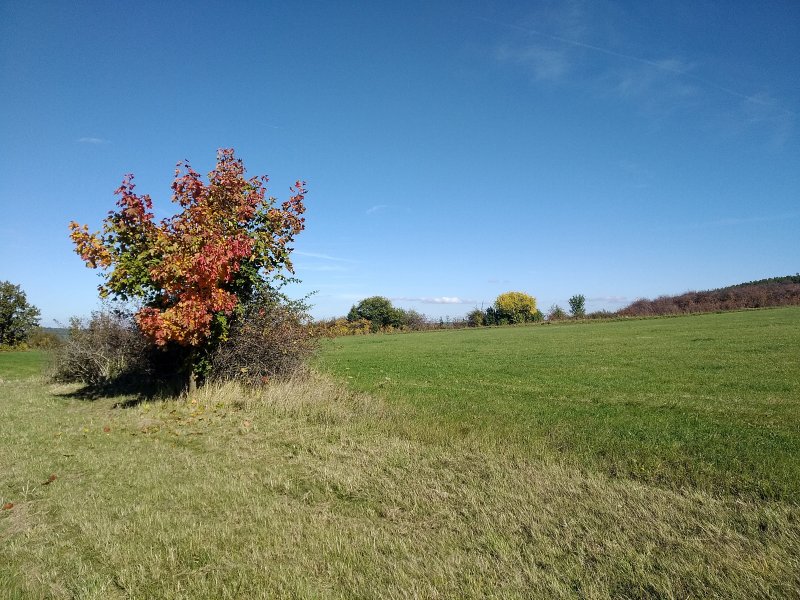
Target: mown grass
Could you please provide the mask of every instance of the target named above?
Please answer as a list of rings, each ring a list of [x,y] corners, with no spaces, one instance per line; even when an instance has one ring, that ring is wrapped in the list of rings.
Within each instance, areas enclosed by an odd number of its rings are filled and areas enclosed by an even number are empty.
[[[320,360],[320,367],[348,380],[354,388],[392,400],[396,405],[411,406],[429,422],[431,435],[511,445],[533,456],[557,456],[580,467],[617,477],[631,478],[675,489],[699,489],[751,498],[800,499],[800,307],[643,320],[436,332],[419,334],[341,338],[328,342]]]

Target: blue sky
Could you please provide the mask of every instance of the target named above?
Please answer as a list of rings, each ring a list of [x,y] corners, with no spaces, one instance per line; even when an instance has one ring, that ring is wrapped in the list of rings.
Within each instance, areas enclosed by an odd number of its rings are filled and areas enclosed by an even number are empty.
[[[66,223],[74,219],[96,229],[115,200],[113,193],[125,173],[134,172],[139,192],[152,194],[160,215],[172,212],[169,187],[176,162],[186,158],[203,174],[212,167],[217,147],[234,147],[251,174],[270,174],[272,195],[282,199],[297,177],[309,182],[307,228],[296,241],[295,264],[303,284],[291,290],[295,296],[314,291],[315,316],[343,315],[358,299],[378,294],[434,317],[459,316],[511,289],[536,295],[543,310],[582,292],[590,309],[615,309],[636,298],[703,289],[800,271],[800,137],[800,4],[793,2],[280,2],[45,2],[0,4],[0,279],[22,285],[47,324],[95,309],[98,278],[71,250]]]

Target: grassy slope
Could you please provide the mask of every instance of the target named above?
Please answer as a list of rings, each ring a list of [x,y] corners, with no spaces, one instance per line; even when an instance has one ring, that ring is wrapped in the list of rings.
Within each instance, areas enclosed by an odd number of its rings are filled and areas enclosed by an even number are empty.
[[[785,498],[800,502],[800,308],[793,308],[617,322],[438,332],[422,334],[335,339],[327,345],[320,362],[323,368],[341,376],[345,375],[356,389],[389,397],[401,405],[410,404],[431,423],[430,432],[452,437],[474,437],[525,447],[532,456],[558,453],[563,459],[607,473],[657,483],[674,488],[696,488],[751,497]]]
[[[537,443],[530,407],[513,412],[510,398],[532,398],[524,377],[504,390],[527,389],[518,396],[496,394],[491,412],[499,427],[493,431],[476,405],[457,401],[482,378],[439,377],[442,389],[459,388],[437,405],[423,394],[402,391],[365,358],[374,372],[375,388],[393,399],[356,395],[324,379],[270,389],[265,397],[247,397],[233,389],[203,390],[191,402],[164,401],[119,408],[115,399],[83,400],[73,387],[47,385],[35,379],[0,381],[0,504],[13,503],[13,508],[0,510],[0,598],[297,598],[732,597],[796,597],[800,584],[800,507],[796,501],[759,499],[752,495],[729,495],[708,484],[677,491],[659,482],[613,475],[573,447],[557,451],[550,436]],[[796,326],[797,312],[768,311],[752,313],[763,328],[773,327],[773,363]],[[364,346],[396,339],[442,364],[459,364],[453,348],[442,356],[420,347],[453,334],[362,339]],[[585,326],[463,333],[472,335],[557,336],[574,340]],[[669,336],[679,341],[679,331],[703,325],[694,318],[640,322],[655,329],[672,322]],[[756,393],[750,418],[753,424],[771,414],[765,393]],[[564,385],[541,378],[538,384],[552,396],[580,388],[577,378]],[[624,359],[601,359],[590,372],[631,368]],[[610,339],[620,337],[614,323],[590,326]],[[636,386],[625,379],[606,395],[615,398]],[[721,380],[711,378],[705,401],[714,403]],[[649,330],[624,322],[631,340]],[[592,439],[601,442],[610,435],[603,421]],[[711,327],[724,341],[734,333],[717,324]],[[724,342],[713,355],[736,353]],[[775,416],[765,419],[764,430],[780,424]],[[790,400],[772,391],[775,406]],[[541,412],[557,401],[543,396]],[[658,407],[647,393],[639,401]],[[587,340],[566,347],[592,347]],[[536,450],[513,440],[530,440]],[[751,327],[746,320],[729,328]],[[661,368],[648,375],[661,380]]]

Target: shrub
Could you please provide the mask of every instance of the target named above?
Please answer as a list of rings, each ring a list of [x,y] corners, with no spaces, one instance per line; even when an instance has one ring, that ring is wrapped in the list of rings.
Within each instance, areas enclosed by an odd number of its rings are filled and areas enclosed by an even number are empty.
[[[604,309],[588,313],[585,318],[592,319],[611,319],[617,317],[616,313]]]
[[[558,305],[554,303],[549,310],[547,316],[547,321],[558,321],[563,320],[567,318],[567,313]]]
[[[55,351],[54,379],[63,382],[80,382],[94,386],[101,386],[119,383],[126,380],[150,376],[153,372],[151,358],[152,346],[138,328],[130,314],[123,311],[104,310],[93,313],[89,321],[85,322],[76,317],[71,319],[67,338]]]
[[[426,317],[422,314],[412,309],[407,310],[401,308],[397,308],[395,318],[401,329],[405,329],[415,331],[423,330],[427,328],[428,323]]]
[[[312,325],[315,336],[331,338],[353,335],[363,335],[371,332],[371,323],[365,319],[358,319],[351,322],[345,318],[334,318],[332,319],[316,322]]]
[[[483,326],[487,324],[486,314],[482,309],[475,308],[467,314],[466,320],[469,327],[478,327]]]
[[[492,306],[491,306],[486,309],[485,314],[485,321],[486,325],[497,325],[508,324],[507,320],[503,321],[500,316],[497,310]]]
[[[351,308],[347,316],[348,322],[355,323],[365,320],[370,323],[370,331],[374,333],[380,331],[388,333],[396,331],[410,330],[414,331],[428,329],[430,325],[424,315],[414,310],[394,307],[389,299],[381,296],[373,296],[362,300]]]
[[[299,301],[290,301],[284,297],[273,293],[248,304],[233,326],[227,339],[220,344],[211,359],[211,377],[218,380],[233,380],[255,386],[263,385],[274,379],[285,379],[303,373],[306,359],[315,351],[317,338],[311,325],[306,305]]]

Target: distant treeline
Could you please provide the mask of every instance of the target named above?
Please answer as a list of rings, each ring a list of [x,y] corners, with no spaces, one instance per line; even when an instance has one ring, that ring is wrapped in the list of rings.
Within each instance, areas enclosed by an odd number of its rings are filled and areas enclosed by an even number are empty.
[[[735,288],[748,286],[767,285],[776,283],[781,284],[800,284],[800,273],[797,274],[764,279],[738,284],[728,287]]]
[[[683,314],[795,305],[800,305],[800,274],[743,283],[708,291],[690,292],[675,296],[662,296],[655,299],[639,299],[617,312],[618,316],[646,316]]]

